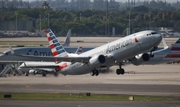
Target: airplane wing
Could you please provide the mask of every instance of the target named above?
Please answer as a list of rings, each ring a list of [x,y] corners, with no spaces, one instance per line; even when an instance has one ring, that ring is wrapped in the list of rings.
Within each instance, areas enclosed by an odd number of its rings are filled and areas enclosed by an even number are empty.
[[[87,63],[91,57],[55,57],[51,56],[53,57],[49,56],[39,56],[27,55],[23,55],[14,53],[13,55],[26,58],[31,58],[37,60],[38,59],[42,61],[56,61],[61,62],[61,61],[76,62],[80,62]]]
[[[64,61],[73,62],[71,63],[75,62],[79,62],[86,63],[90,61],[88,60],[92,57],[61,57],[47,56],[38,56],[28,55],[24,55],[18,54],[14,52],[10,45],[9,46],[12,56],[13,55],[20,57],[29,58],[36,60],[39,59],[37,60],[46,61],[55,61],[59,62]]]
[[[58,68],[60,66],[58,65],[53,64],[55,65],[27,65],[24,63],[25,66],[21,66],[20,68],[53,68],[51,69],[56,68]]]

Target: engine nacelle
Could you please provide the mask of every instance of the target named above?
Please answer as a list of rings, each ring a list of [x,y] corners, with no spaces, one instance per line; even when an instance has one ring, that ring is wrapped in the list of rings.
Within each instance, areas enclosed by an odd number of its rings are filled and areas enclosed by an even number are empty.
[[[29,74],[36,74],[38,72],[35,70],[31,69],[30,71],[29,69]]]
[[[98,55],[93,57],[89,60],[89,64],[94,65],[95,65],[98,64],[96,65],[100,64],[104,64],[106,61],[106,59],[104,55]]]
[[[131,63],[135,65],[139,65],[143,63],[141,62],[144,62],[149,61],[150,57],[150,55],[146,53],[144,53],[142,54],[136,55],[131,61]]]

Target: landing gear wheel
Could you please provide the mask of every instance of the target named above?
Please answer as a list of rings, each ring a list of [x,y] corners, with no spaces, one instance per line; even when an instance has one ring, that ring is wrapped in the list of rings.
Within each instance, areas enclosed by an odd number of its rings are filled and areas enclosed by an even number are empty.
[[[121,75],[123,75],[125,73],[124,69],[119,70],[121,71]]]
[[[122,76],[125,72],[124,69],[122,69],[121,65],[122,67],[122,63],[119,63],[119,69],[116,70],[116,74],[119,75],[121,74]]]
[[[93,76],[95,75],[95,71],[93,69],[91,73],[90,72],[91,76]]]
[[[26,71],[25,76],[29,76],[29,72],[27,72]]]
[[[117,69],[116,72],[117,75],[121,75],[119,74],[123,75],[125,73],[124,69]]]
[[[117,69],[116,72],[117,75],[120,75],[120,69]]]
[[[98,76],[99,75],[99,71],[95,69],[96,70],[92,70],[91,75],[91,76],[95,76],[93,75]]]
[[[58,73],[56,71],[54,74],[55,77],[58,77]]]
[[[36,75],[36,72],[34,70],[33,74]]]
[[[95,70],[95,75],[98,76],[99,75],[99,71],[97,70]]]
[[[44,71],[42,74],[43,77],[46,77],[46,73]]]

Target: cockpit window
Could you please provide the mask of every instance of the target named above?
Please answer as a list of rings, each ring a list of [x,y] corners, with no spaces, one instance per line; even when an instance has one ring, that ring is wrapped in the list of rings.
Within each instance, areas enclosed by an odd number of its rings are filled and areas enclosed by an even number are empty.
[[[157,32],[152,32],[148,34],[147,35],[147,36],[157,34]]]

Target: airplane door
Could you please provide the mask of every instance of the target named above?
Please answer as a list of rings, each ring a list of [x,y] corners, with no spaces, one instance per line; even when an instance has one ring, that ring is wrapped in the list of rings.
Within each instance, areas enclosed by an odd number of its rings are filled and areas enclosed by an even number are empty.
[[[137,37],[136,38],[136,35],[134,39],[137,44],[138,42],[138,49],[142,48],[141,47],[142,40],[141,36]]]

